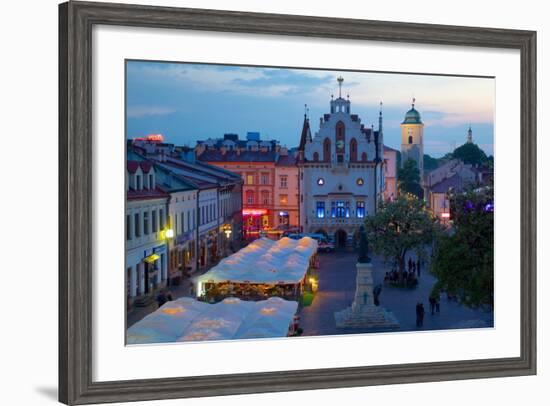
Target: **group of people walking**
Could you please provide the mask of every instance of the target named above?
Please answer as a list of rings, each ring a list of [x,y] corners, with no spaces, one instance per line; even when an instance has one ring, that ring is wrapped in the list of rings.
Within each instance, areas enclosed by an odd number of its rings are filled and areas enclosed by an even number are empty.
[[[433,315],[440,312],[440,299],[438,294],[432,293],[429,297],[430,312],[432,316]],[[416,308],[416,327],[422,327],[424,319],[425,311],[423,303],[417,301]]]
[[[408,271],[409,275],[411,272],[414,276],[415,272],[417,276],[420,277],[421,273],[421,263],[420,259],[418,259],[415,261],[414,261],[410,258],[409,257],[408,264]]]

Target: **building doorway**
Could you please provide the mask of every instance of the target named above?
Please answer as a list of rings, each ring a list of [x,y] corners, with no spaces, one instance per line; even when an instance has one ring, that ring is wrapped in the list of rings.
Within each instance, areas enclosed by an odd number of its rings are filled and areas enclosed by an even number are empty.
[[[337,248],[345,248],[347,239],[347,234],[345,230],[341,229],[339,229],[335,234],[335,243]]]

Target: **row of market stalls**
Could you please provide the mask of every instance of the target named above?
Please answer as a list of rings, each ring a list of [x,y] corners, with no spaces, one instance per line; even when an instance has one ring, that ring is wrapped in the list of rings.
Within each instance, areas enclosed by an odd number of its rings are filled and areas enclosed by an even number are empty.
[[[257,302],[241,300],[237,298],[228,298],[216,304],[212,304],[185,297],[167,303],[129,328],[127,332],[127,344],[142,344],[195,341],[238,339],[283,337],[293,334],[295,314],[297,310],[297,302],[274,297]]]
[[[236,253],[220,261],[220,263],[196,279],[196,292],[198,297],[211,302],[218,301],[226,297],[238,297],[245,300],[260,300],[275,296],[297,300],[305,290],[317,290],[317,280],[315,268],[317,253],[317,240],[307,237],[296,240],[285,237],[278,240],[273,240],[266,238],[257,239]]]
[[[127,330],[127,344],[139,344],[215,340],[283,337],[296,334],[298,330],[298,302],[305,291],[314,291],[318,288],[315,270],[317,250],[317,241],[307,236],[297,241],[286,237],[276,241],[265,238],[257,239],[236,253],[224,259],[206,273],[197,278],[196,285],[197,298],[185,297],[166,303]]]

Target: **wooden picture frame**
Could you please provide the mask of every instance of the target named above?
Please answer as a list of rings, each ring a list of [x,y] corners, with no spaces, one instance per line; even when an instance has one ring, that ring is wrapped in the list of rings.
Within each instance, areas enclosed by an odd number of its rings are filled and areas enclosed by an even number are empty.
[[[300,390],[525,375],[536,374],[536,32],[530,31],[450,26],[287,15],[81,2],[69,2],[59,5],[59,308],[59,401],[68,404],[98,403]],[[516,49],[520,51],[521,65],[521,258],[521,355],[516,358],[484,359],[461,361],[255,373],[242,373],[227,375],[102,382],[92,381],[92,226],[91,206],[92,182],[92,77],[92,28],[95,24],[230,32],[413,43]]]

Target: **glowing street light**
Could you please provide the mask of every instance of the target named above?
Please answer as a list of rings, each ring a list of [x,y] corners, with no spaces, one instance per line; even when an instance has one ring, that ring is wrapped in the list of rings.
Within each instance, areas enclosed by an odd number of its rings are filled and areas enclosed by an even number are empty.
[[[165,237],[166,239],[170,239],[174,237],[174,230],[169,228],[170,229],[165,230]]]

